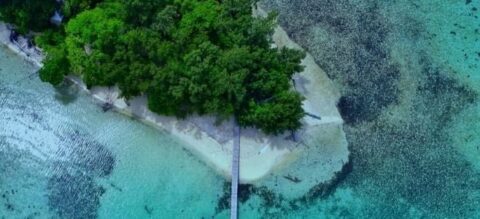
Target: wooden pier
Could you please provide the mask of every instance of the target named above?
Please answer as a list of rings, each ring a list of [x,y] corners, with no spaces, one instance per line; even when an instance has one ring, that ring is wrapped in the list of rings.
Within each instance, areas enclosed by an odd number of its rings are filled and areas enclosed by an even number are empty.
[[[237,126],[234,129],[234,135],[232,159],[232,168],[231,189],[231,219],[237,219],[238,217],[238,195],[239,173],[239,169],[240,147],[240,128],[241,127]]]

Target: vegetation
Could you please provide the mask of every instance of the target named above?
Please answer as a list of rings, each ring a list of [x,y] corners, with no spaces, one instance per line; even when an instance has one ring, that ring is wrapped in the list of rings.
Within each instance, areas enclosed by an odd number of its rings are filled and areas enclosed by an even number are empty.
[[[275,15],[271,14],[266,18],[256,18],[252,16],[253,0],[115,0],[101,2],[98,0],[66,0],[61,9],[69,20],[60,28],[47,30],[44,22],[49,16],[37,16],[29,11],[38,8],[47,15],[54,13],[44,7],[55,2],[26,0],[20,1],[11,0],[6,2],[23,2],[23,4],[3,3],[8,5],[7,9],[0,9],[1,17],[21,28],[26,28],[34,30],[46,30],[36,41],[47,51],[47,59],[41,72],[41,79],[55,85],[61,83],[63,76],[71,72],[82,77],[87,86],[109,86],[118,85],[123,95],[127,98],[144,94],[148,96],[148,105],[151,110],[160,114],[185,117],[194,113],[215,115],[221,120],[234,116],[240,125],[256,127],[269,134],[278,134],[285,131],[298,129],[301,125],[300,120],[304,114],[301,104],[303,97],[291,88],[290,80],[293,74],[302,70],[300,63],[305,54],[299,50],[271,48],[271,36],[275,23]],[[24,11],[28,12],[24,18],[10,18],[11,12]]]
[[[49,26],[49,20],[55,10],[56,6],[56,1],[25,0],[2,0],[0,3],[0,19],[6,22],[16,24],[18,32],[25,33],[29,30],[38,31],[45,29]]]

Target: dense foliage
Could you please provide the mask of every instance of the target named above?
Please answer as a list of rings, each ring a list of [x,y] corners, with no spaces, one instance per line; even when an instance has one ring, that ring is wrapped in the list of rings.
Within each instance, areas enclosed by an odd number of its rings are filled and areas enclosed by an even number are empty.
[[[0,20],[16,25],[16,30],[21,33],[26,33],[29,31],[42,31],[54,27],[50,22],[50,18],[53,16],[55,11],[59,11],[68,19],[85,10],[93,8],[98,3],[102,2],[102,0],[67,0],[63,1],[49,0],[0,0]]]
[[[0,0],[0,19],[6,22],[16,24],[18,32],[25,33],[29,30],[38,31],[42,30],[46,28],[50,25],[49,20],[53,14],[57,5],[55,1],[51,1],[29,0]]]
[[[101,2],[92,0],[66,0],[61,10],[71,18],[61,30],[48,30],[36,40],[47,50],[48,57],[41,72],[41,79],[55,84],[60,83],[64,75],[70,72],[80,75],[88,86],[100,85],[105,86],[118,85],[122,91],[122,95],[128,98],[144,94],[148,96],[148,103],[151,110],[160,114],[184,117],[194,113],[215,115],[221,120],[234,115],[238,123],[243,126],[254,126],[270,134],[277,134],[285,131],[298,129],[304,113],[301,107],[302,97],[292,89],[290,81],[293,73],[301,71],[300,61],[304,56],[303,52],[284,48],[280,49],[271,47],[271,37],[275,23],[275,15],[271,14],[266,18],[256,18],[252,16],[253,0],[115,0]]]

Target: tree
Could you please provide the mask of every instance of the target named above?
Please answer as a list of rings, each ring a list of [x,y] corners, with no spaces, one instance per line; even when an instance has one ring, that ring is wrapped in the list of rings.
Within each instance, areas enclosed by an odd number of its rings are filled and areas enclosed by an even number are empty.
[[[155,18],[155,16],[159,10],[164,8],[166,6],[171,3],[171,0],[120,0],[124,5],[127,12],[127,21],[133,26],[148,26],[152,23]]]
[[[110,86],[115,84],[121,76],[122,70],[122,63],[117,63],[112,58],[115,52],[115,48],[119,41],[119,36],[125,32],[125,24],[123,21],[125,14],[123,6],[117,3],[108,3],[94,9],[85,11],[79,14],[69,22],[66,28],[66,44],[68,53],[67,56],[73,72],[81,75],[87,86],[99,85],[106,86]]]
[[[103,1],[101,0],[65,0],[63,3],[62,10],[63,14],[68,18],[72,18],[79,13],[80,13],[86,10],[92,9],[99,3]]]
[[[301,103],[303,99],[298,93],[291,91],[283,91],[269,101],[261,103],[257,103],[251,100],[245,112],[239,115],[238,120],[239,124],[243,126],[251,126],[253,125],[268,134],[279,134],[287,130],[296,130],[301,127],[300,119],[304,117],[304,112],[301,107]]]
[[[55,47],[49,48],[47,54],[45,63],[42,69],[39,70],[40,78],[42,81],[51,83],[53,85],[59,85],[64,80],[64,76],[69,74],[69,63],[66,57],[65,45],[62,44]]]
[[[158,72],[159,68],[173,51],[168,43],[161,40],[162,36],[158,33],[149,29],[142,28],[138,28],[129,31],[120,37],[120,40],[116,47],[113,59],[122,66],[124,67],[117,83],[122,91],[122,95],[128,98],[134,96],[141,95],[147,91],[156,72]]]
[[[57,4],[55,0],[43,0],[45,1],[37,0],[2,0],[0,3],[0,19],[8,23],[15,24],[18,32],[22,33],[26,33],[31,30],[34,31],[41,31],[46,29],[51,26],[50,21],[50,17],[55,13],[55,8]]]
[[[159,114],[172,115],[183,118],[194,113],[214,115],[221,120],[234,116],[240,125],[256,127],[269,134],[279,134],[285,131],[299,129],[304,112],[302,108],[302,98],[297,92],[292,90],[290,80],[293,74],[303,70],[300,62],[306,54],[298,50],[271,48],[273,30],[276,18],[274,13],[265,18],[252,17],[251,7],[255,0],[227,0],[223,1],[211,0],[165,0],[161,1],[147,0],[111,0],[100,3],[94,0],[72,0],[63,8],[76,15],[69,20],[65,28],[64,38],[55,36],[38,38],[42,44],[56,45],[55,49],[47,49],[48,54],[45,66],[41,74],[43,80],[58,83],[65,73],[70,72],[80,75],[88,86],[109,86],[118,85],[124,97],[129,98],[139,95],[147,95],[149,109]]]
[[[171,5],[168,5],[163,9],[156,14],[151,25],[151,29],[155,31],[157,31],[165,36],[169,36],[169,35],[173,30],[174,29],[179,18],[179,15],[176,7]]]

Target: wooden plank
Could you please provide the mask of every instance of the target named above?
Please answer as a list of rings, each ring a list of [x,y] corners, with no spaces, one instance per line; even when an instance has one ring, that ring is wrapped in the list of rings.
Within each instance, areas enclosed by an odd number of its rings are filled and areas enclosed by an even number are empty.
[[[239,173],[239,169],[240,147],[240,127],[236,126],[234,129],[234,137],[232,159],[232,169],[231,190],[231,219],[237,219],[238,217],[238,193]]]

